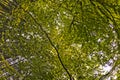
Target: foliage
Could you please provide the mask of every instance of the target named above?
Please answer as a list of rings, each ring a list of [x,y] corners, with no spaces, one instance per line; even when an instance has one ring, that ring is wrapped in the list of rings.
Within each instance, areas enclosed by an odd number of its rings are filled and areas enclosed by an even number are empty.
[[[110,78],[111,80],[115,78],[119,79],[119,66],[120,60],[119,62],[120,44],[120,0],[1,0],[0,3],[0,51],[1,59],[0,64],[1,68],[0,73],[1,75],[8,71],[8,75],[0,76],[1,79],[7,80],[11,76],[16,80],[20,79],[27,80],[65,80],[69,79],[80,80],[104,80]],[[17,57],[21,57],[15,65],[11,65],[7,59],[7,58],[11,58],[15,59]],[[106,65],[110,66],[112,68],[108,71],[103,70]]]

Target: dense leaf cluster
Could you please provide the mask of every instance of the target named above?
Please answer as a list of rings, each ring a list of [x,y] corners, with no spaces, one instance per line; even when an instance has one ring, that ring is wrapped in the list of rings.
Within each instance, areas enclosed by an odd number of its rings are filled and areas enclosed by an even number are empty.
[[[120,53],[120,0],[0,0],[0,76],[1,80],[9,80],[11,77],[15,80],[103,80],[108,79],[112,80],[115,79],[119,80],[120,76],[119,74],[120,60],[119,61]],[[111,68],[109,70],[105,70],[109,68],[107,67]]]

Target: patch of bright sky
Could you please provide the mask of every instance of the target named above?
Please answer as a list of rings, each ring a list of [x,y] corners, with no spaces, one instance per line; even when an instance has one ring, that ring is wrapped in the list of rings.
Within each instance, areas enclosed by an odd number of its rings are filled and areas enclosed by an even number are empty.
[[[101,41],[100,37],[97,41],[97,42],[101,42]]]
[[[100,65],[99,68],[101,72],[102,75],[103,73],[103,75],[110,71],[112,69],[114,61],[112,60],[114,59],[110,59],[105,65]]]
[[[71,46],[76,48],[78,51],[82,46],[82,44],[78,44],[74,43],[75,44],[71,44]]]
[[[110,23],[109,25],[113,30],[114,26],[114,25]]]
[[[112,66],[110,66],[107,64],[104,65],[106,66],[102,66],[103,73],[101,74],[106,74],[108,72],[112,69]]]

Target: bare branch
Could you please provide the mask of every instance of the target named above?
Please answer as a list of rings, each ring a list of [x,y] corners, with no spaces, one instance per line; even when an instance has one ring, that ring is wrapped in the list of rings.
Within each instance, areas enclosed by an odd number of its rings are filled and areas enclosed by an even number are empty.
[[[38,22],[30,13],[29,11],[24,10],[24,8],[22,8],[25,12],[29,14],[29,15],[40,28],[45,35],[48,40],[53,48],[54,48],[57,54],[59,60],[62,66],[67,73],[69,77],[70,80],[74,80],[73,79],[70,73],[66,67],[65,67],[64,63],[63,63],[61,58],[60,55],[60,54],[57,47],[54,45],[48,34],[43,28],[41,24],[39,23]]]

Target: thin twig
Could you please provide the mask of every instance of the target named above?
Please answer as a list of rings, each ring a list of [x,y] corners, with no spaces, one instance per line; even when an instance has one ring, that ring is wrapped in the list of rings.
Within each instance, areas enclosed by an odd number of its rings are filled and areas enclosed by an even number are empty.
[[[55,50],[57,54],[59,60],[62,66],[67,73],[70,79],[70,80],[74,80],[73,79],[70,73],[66,67],[65,66],[61,59],[60,54],[57,48],[53,43],[48,34],[43,28],[41,24],[39,23],[38,22],[32,15],[31,13],[27,11],[22,8],[23,10],[29,14],[29,15],[40,28],[42,32],[43,32],[50,43],[51,45]]]

